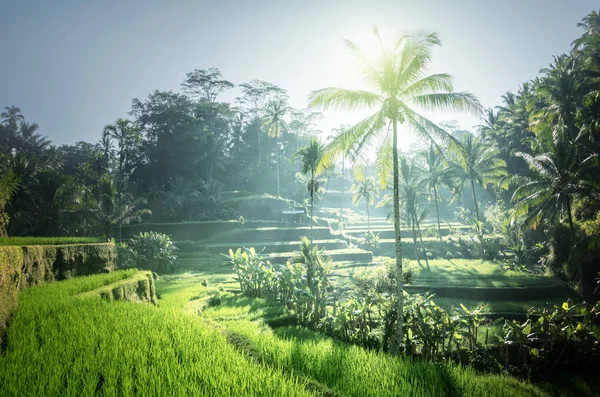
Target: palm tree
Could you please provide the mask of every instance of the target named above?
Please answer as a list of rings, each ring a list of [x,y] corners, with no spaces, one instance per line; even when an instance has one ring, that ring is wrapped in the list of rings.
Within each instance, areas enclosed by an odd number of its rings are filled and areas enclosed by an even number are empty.
[[[45,137],[37,132],[39,126],[37,122],[32,123],[21,121],[19,124],[19,132],[20,138],[30,151],[40,156],[45,151],[49,148],[51,142]]]
[[[105,126],[103,134],[103,140],[108,140],[113,139],[117,141],[118,146],[117,163],[117,180],[119,190],[123,189],[123,185],[125,178],[125,167],[130,159],[133,144],[140,139],[140,133],[136,125],[130,120],[119,118],[114,125],[109,125]]]
[[[277,154],[276,158],[277,174],[277,196],[280,197],[280,167],[279,162],[280,148],[280,144],[279,140],[282,130],[285,126],[283,118],[286,113],[288,108],[283,99],[272,101],[267,107],[267,112],[266,110],[267,118],[268,136],[276,139],[276,148]]]
[[[373,205],[378,192],[375,181],[373,177],[366,178],[362,178],[361,180],[357,180],[355,184],[351,188],[352,194],[353,192],[352,200],[355,205],[358,205],[360,201],[364,200],[366,205],[367,214],[368,220],[368,229],[370,232],[370,220],[369,205]]]
[[[325,152],[325,148],[316,138],[312,138],[306,147],[300,149],[295,155],[295,157],[299,158],[301,163],[301,173],[310,178],[307,183],[307,187],[310,197],[310,203],[311,211],[310,209],[311,225],[311,241],[312,239],[313,218],[314,196],[319,188],[319,184],[318,177],[322,169],[319,167]]]
[[[143,215],[151,214],[150,209],[137,209],[141,206],[146,205],[146,200],[142,198],[135,199],[129,194],[122,197],[122,200],[118,201],[116,185],[111,178],[107,177],[101,181],[101,191],[98,209],[92,212],[98,220],[106,238],[109,239],[112,235],[112,227],[119,224],[119,242],[121,239],[121,225],[128,224],[133,221],[139,221]]]
[[[593,176],[593,158],[590,157],[582,162],[579,161],[578,146],[579,142],[566,139],[563,132],[557,131],[550,141],[540,142],[543,152],[535,156],[525,153],[517,153],[529,165],[531,173],[527,175],[520,175],[513,178],[519,185],[513,195],[513,199],[516,203],[511,217],[513,221],[523,217],[523,226],[536,228],[544,219],[554,222],[567,218],[573,238],[575,235],[572,204],[574,198],[578,196],[587,197],[599,201],[600,197],[598,193],[600,186]]]
[[[0,114],[0,118],[9,130],[16,132],[18,128],[18,122],[24,121],[24,117],[22,113],[20,108],[13,105],[9,107],[4,107],[5,111]]]
[[[419,153],[424,161],[425,169],[424,181],[426,182],[429,195],[433,196],[435,205],[438,230],[441,252],[444,252],[443,239],[442,241],[441,226],[439,212],[438,198],[441,199],[440,186],[442,184],[450,184],[450,170],[448,167],[443,155],[438,147],[432,143],[428,149]]]
[[[435,137],[448,141],[453,141],[452,137],[434,123],[416,111],[415,107],[427,110],[444,109],[466,110],[480,113],[481,105],[471,93],[454,93],[449,74],[435,74],[427,75],[427,68],[430,62],[433,48],[441,44],[437,33],[403,34],[390,50],[385,50],[378,32],[375,28],[374,32],[380,44],[380,55],[376,62],[371,62],[356,44],[347,40],[347,45],[356,56],[365,81],[373,91],[353,90],[331,87],[312,92],[310,97],[311,107],[340,108],[352,111],[361,108],[377,108],[376,112],[340,134],[328,147],[328,153],[348,152],[354,148],[359,151],[377,136],[388,136],[388,142],[379,154],[391,154],[393,165],[393,197],[397,280],[398,318],[394,351],[399,351],[403,330],[403,305],[402,254],[400,228],[398,141],[398,125],[406,125],[417,135],[430,141]],[[389,131],[385,126],[392,125],[391,149],[389,143]]]
[[[475,187],[476,182],[485,189],[488,184],[496,184],[504,188],[508,188],[508,181],[505,161],[499,157],[499,151],[485,142],[479,137],[474,137],[471,133],[465,134],[461,142],[461,148],[456,153],[456,159],[460,168],[456,167],[458,179],[457,187],[461,192],[464,187],[465,183],[469,182],[473,197],[475,213],[479,231],[482,233],[481,222]]]

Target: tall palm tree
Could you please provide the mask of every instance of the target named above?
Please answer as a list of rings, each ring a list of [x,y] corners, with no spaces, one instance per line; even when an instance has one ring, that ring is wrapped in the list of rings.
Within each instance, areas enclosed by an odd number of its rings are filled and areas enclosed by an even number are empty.
[[[16,132],[18,128],[18,122],[24,121],[24,117],[22,113],[20,108],[13,105],[9,107],[10,106],[4,107],[5,111],[0,114],[0,120],[2,120],[2,123],[6,125],[11,131]]]
[[[451,174],[443,155],[438,147],[432,143],[428,149],[419,153],[424,162],[424,180],[426,183],[429,195],[433,197],[435,205],[438,230],[441,252],[444,251],[441,229],[439,210],[438,198],[441,199],[440,186],[442,184],[450,184]]]
[[[118,147],[117,160],[117,181],[119,185],[118,188],[121,189],[125,179],[125,167],[130,159],[133,144],[140,139],[140,132],[136,125],[130,120],[119,118],[115,124],[105,126],[103,134],[103,138],[108,140],[113,139],[117,142]]]
[[[328,147],[328,153],[348,152],[354,148],[358,151],[373,141],[375,137],[388,136],[388,142],[380,153],[390,154],[393,161],[393,195],[397,282],[398,318],[394,351],[399,351],[403,330],[403,305],[402,254],[400,228],[398,141],[398,125],[404,125],[412,130],[417,136],[431,140],[435,137],[447,141],[453,141],[452,137],[434,123],[416,111],[414,107],[426,110],[446,109],[465,110],[480,113],[481,107],[475,96],[469,93],[454,93],[451,81],[451,76],[447,74],[427,74],[427,69],[430,62],[433,48],[441,44],[437,33],[429,33],[403,34],[389,50],[385,48],[377,30],[373,30],[380,44],[380,53],[376,62],[371,62],[356,44],[346,41],[348,47],[358,60],[360,69],[365,81],[370,86],[371,91],[345,89],[334,87],[329,87],[312,92],[310,96],[311,107],[340,108],[352,111],[361,108],[376,108],[376,112],[340,134]],[[391,145],[389,145],[389,129],[385,128],[391,123],[392,128]]]
[[[279,162],[280,152],[280,143],[279,139],[282,131],[285,127],[285,123],[283,119],[288,109],[287,105],[283,99],[278,99],[280,100],[273,101],[267,106],[266,115],[267,118],[268,136],[276,139],[276,146],[277,186],[277,196],[280,197],[280,166]]]
[[[456,167],[458,179],[457,187],[461,192],[467,182],[470,184],[473,197],[476,218],[481,234],[481,221],[479,213],[479,208],[475,188],[475,183],[477,183],[485,189],[488,184],[496,184],[504,188],[508,188],[508,181],[505,161],[499,157],[499,151],[485,142],[479,137],[474,137],[471,133],[465,134],[461,142],[461,146],[460,150],[456,151],[456,160],[460,168]]]
[[[322,169],[319,167],[325,152],[325,147],[316,138],[312,138],[306,147],[300,149],[295,155],[295,157],[300,159],[301,165],[301,173],[309,178],[307,185],[307,187],[310,197],[310,203],[311,211],[310,209],[311,225],[311,241],[312,239],[313,218],[314,196],[319,188],[319,184],[318,177]]]
[[[357,180],[355,184],[352,185],[351,190],[353,194],[352,200],[355,205],[358,205],[360,201],[364,200],[366,205],[367,214],[368,220],[368,229],[370,232],[370,218],[369,205],[373,205],[378,193],[377,187],[375,181],[373,177],[368,177],[366,178],[361,178],[361,180]]]

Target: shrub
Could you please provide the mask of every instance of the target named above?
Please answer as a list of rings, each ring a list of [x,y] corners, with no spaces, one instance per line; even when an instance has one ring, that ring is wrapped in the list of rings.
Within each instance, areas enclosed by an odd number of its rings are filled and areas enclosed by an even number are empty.
[[[177,249],[169,236],[155,232],[143,232],[133,238],[126,244],[120,244],[118,249],[119,253],[119,265],[122,267],[134,267],[159,273],[165,273],[174,271],[177,258]]]
[[[364,236],[361,242],[361,248],[372,251],[374,253],[380,252],[379,251],[380,246],[379,241],[379,234],[376,234],[371,231],[366,231],[368,232],[365,232]]]

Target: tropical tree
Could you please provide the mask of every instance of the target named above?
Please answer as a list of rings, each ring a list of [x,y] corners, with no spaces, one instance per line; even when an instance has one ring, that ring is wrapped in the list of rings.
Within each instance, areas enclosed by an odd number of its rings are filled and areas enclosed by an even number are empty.
[[[283,119],[288,109],[285,99],[281,98],[279,100],[273,101],[267,106],[266,115],[267,119],[268,137],[275,138],[276,144],[276,156],[277,178],[277,196],[281,197],[280,190],[280,140],[279,140],[282,131],[285,127],[285,123]]]
[[[352,200],[355,205],[357,205],[363,200],[365,201],[367,213],[368,221],[368,229],[370,232],[370,218],[369,205],[373,205],[378,193],[376,183],[373,177],[367,177],[356,181],[351,188],[351,192],[353,193]]]
[[[415,159],[409,159],[405,156],[400,156],[399,177],[399,199],[402,204],[401,211],[401,217],[412,230],[413,242],[417,262],[421,265],[419,251],[419,241],[428,269],[429,265],[423,242],[420,224],[427,214],[422,203],[425,191],[422,172],[417,165]],[[393,195],[386,195],[379,206],[389,206],[393,199]]]
[[[119,193],[123,190],[126,177],[126,167],[131,161],[131,153],[133,149],[133,145],[141,139],[139,130],[133,122],[127,119],[119,118],[115,124],[105,126],[103,133],[103,139],[110,142],[111,139],[116,141],[118,146],[118,152],[116,156],[117,164],[116,174]]]
[[[13,105],[9,107],[10,106],[4,107],[5,111],[0,114],[0,119],[4,125],[12,131],[15,132],[17,131],[19,122],[24,121],[24,117],[22,113],[20,108]]]
[[[402,35],[389,50],[385,48],[376,28],[374,32],[380,44],[380,54],[376,61],[371,62],[361,49],[353,42],[347,41],[348,47],[358,60],[360,70],[371,91],[345,89],[334,87],[329,87],[312,92],[310,96],[311,107],[338,108],[352,111],[363,108],[377,109],[374,113],[341,133],[337,137],[328,147],[328,153],[349,152],[353,149],[360,151],[377,137],[383,137],[386,142],[379,151],[380,157],[387,157],[381,170],[386,170],[391,156],[393,165],[393,197],[396,256],[397,290],[398,295],[396,341],[393,350],[399,353],[403,324],[402,252],[400,226],[398,140],[398,126],[404,125],[420,137],[431,141],[435,138],[452,142],[453,138],[441,128],[414,109],[435,110],[445,109],[464,110],[479,113],[481,107],[475,96],[469,93],[454,93],[450,74],[427,74],[427,69],[430,62],[433,48],[441,44],[437,33],[429,32]],[[391,122],[392,135],[390,138],[388,127]],[[385,178],[379,177],[384,184]]]
[[[316,138],[312,138],[306,147],[302,148],[296,153],[295,157],[299,159],[301,164],[301,173],[309,178],[308,180],[307,187],[310,197],[311,237],[312,240],[314,197],[319,188],[319,184],[318,177],[322,169],[320,166],[322,159],[325,153],[325,147]]]
[[[426,184],[429,197],[433,197],[435,205],[438,230],[441,252],[444,252],[443,239],[442,241],[441,226],[439,212],[439,206],[438,201],[441,200],[440,186],[444,184],[448,185],[451,184],[451,173],[446,160],[440,150],[440,148],[432,143],[428,149],[420,152],[420,155],[424,164],[424,173],[423,177]]]
[[[513,221],[521,218],[523,226],[537,228],[544,219],[553,223],[566,219],[573,237],[575,233],[573,218],[573,200],[578,197],[588,197],[600,203],[600,185],[594,175],[594,157],[589,157],[583,161],[579,161],[578,142],[568,140],[563,132],[558,129],[550,141],[540,142],[544,150],[539,155],[532,155],[525,153],[517,153],[530,166],[531,174],[518,176],[513,177],[518,186],[513,195],[515,205],[512,216]]]
[[[475,185],[477,183],[485,189],[488,184],[495,184],[505,188],[508,188],[508,181],[505,161],[500,158],[498,150],[482,140],[480,137],[475,137],[469,133],[464,135],[459,148],[456,152],[455,159],[460,167],[455,167],[458,179],[456,187],[457,191],[462,191],[466,183],[470,184],[473,198],[475,213],[479,231],[482,233],[481,219],[479,213],[479,207],[476,194]]]
[[[121,239],[121,225],[128,224],[133,221],[139,221],[143,215],[148,215],[152,212],[148,209],[139,207],[146,205],[146,200],[143,198],[134,199],[130,194],[124,195],[121,200],[117,200],[117,192],[116,185],[110,177],[105,177],[100,184],[101,191],[98,208],[90,212],[98,220],[100,228],[108,240],[112,235],[112,228],[117,225],[119,226],[119,242]]]

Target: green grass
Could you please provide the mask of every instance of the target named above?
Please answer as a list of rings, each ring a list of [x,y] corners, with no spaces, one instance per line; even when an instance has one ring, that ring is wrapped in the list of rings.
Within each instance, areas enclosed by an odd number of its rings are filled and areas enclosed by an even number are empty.
[[[545,394],[535,386],[509,377],[494,375],[478,375],[470,369],[444,364],[431,364],[395,358],[388,355],[339,342],[301,327],[286,326],[273,330],[265,325],[261,319],[281,315],[281,310],[261,300],[252,300],[242,297],[227,296],[220,299],[224,302],[216,307],[208,307],[201,316],[217,322],[246,353],[272,366],[286,369],[310,378],[343,396],[524,396],[541,396]]]
[[[421,266],[414,260],[410,261],[411,265],[418,271],[414,279],[414,284],[445,285],[483,287],[501,287],[549,285],[563,285],[556,279],[549,276],[544,276],[534,275],[523,272],[506,269],[503,265],[497,262],[478,260],[456,259],[449,260],[441,259],[429,260],[430,269],[427,269],[425,261],[421,260]]]
[[[81,278],[32,288],[20,294],[19,306],[9,330],[7,349],[0,356],[0,396],[78,396],[83,395],[198,396],[311,396],[297,378],[280,370],[250,361],[229,344],[221,332],[201,320],[180,310],[192,297],[203,289],[197,284],[178,283],[177,288],[170,288],[169,282],[162,291],[163,299],[160,306],[124,302],[108,302],[92,295],[80,294],[133,275],[132,271]]]
[[[561,305],[564,300],[543,300],[521,301],[512,301],[508,300],[504,301],[487,301],[438,297],[434,298],[435,303],[447,309],[460,307],[462,303],[470,309],[473,309],[484,303],[485,305],[482,313],[486,314],[495,313],[526,313],[530,307],[545,307],[548,305]]]
[[[59,245],[82,244],[105,243],[106,239],[98,237],[0,237],[0,246],[21,246],[44,245]]]

